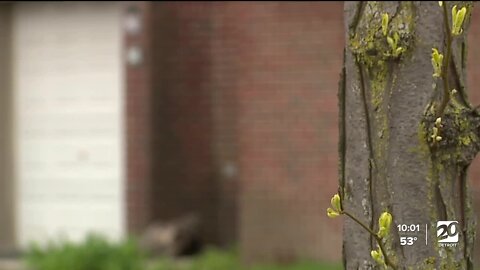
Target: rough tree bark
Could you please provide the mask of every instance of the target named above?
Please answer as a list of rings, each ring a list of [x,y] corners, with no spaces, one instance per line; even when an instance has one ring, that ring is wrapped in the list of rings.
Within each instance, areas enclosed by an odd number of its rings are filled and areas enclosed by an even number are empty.
[[[479,113],[469,104],[466,94],[466,35],[472,8],[472,2],[445,2],[450,28],[453,5],[468,7],[462,34],[453,40],[448,71],[449,89],[445,92],[442,78],[432,77],[432,48],[436,48],[445,55],[447,50],[447,36],[444,10],[437,1],[425,2],[393,2],[345,2],[345,44],[344,63],[339,93],[340,119],[340,192],[344,208],[370,227],[374,231],[378,230],[378,218],[381,212],[388,211],[393,215],[392,232],[386,240],[387,254],[399,269],[472,269],[472,251],[474,239],[475,223],[466,180],[468,167],[479,149]],[[375,239],[351,219],[346,218],[344,226],[344,264],[346,269],[381,269],[370,256],[370,251],[376,248]],[[457,247],[438,247],[436,225],[437,220],[458,220],[460,229],[460,240]],[[400,246],[397,224],[420,224],[421,233],[414,234],[419,239],[411,246]],[[399,55],[393,55],[392,47],[386,40],[386,36],[393,36],[398,33],[398,46],[404,48]],[[438,133],[442,138],[438,141],[431,137],[435,121],[440,115],[443,124]],[[389,17],[387,34],[382,33],[382,16],[387,12]],[[446,99],[445,93],[451,96],[444,111],[440,112],[441,103]],[[428,228],[428,237],[425,236],[425,224]]]

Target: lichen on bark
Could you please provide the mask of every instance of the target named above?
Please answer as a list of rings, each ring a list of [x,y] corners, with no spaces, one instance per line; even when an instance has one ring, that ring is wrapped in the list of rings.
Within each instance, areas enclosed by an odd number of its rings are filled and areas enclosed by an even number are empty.
[[[480,116],[467,102],[465,79],[465,36],[468,29],[468,19],[466,20],[464,33],[456,39],[452,47],[452,68],[448,69],[453,88],[457,90],[442,115],[441,140],[430,139],[438,115],[434,112],[442,98],[442,84],[432,77],[431,52],[432,47],[443,49],[445,42],[444,16],[437,2],[368,2],[345,2],[345,44],[344,67],[339,95],[340,105],[340,189],[345,195],[345,207],[373,229],[377,228],[376,220],[381,212],[387,210],[393,214],[394,219],[393,232],[387,240],[388,254],[401,269],[470,269],[475,226],[467,184],[467,169],[480,148],[479,130],[480,126]],[[367,247],[375,248],[375,240],[347,219],[344,228],[344,262],[346,269],[374,269],[376,265],[369,256]],[[436,220],[460,220],[462,241],[457,249],[440,248],[436,242]],[[400,246],[396,224],[418,224],[427,225],[429,231],[428,238],[420,234],[417,241],[430,245],[421,244],[408,247]],[[398,45],[403,48],[399,55],[392,55],[392,43],[386,39],[397,35]],[[386,34],[382,30],[382,14],[388,14],[389,20]],[[470,2],[456,2],[457,5],[472,8]],[[453,3],[447,3],[449,10]]]

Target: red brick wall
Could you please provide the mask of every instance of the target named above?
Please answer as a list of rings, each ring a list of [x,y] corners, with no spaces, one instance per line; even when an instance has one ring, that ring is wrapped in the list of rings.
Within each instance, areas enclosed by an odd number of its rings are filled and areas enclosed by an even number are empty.
[[[229,23],[231,11],[235,12],[235,9],[230,9],[230,3],[216,3],[210,5],[212,20],[212,30],[213,34],[210,45],[212,54],[211,65],[211,84],[214,127],[213,126],[214,136],[213,145],[215,153],[215,163],[219,194],[218,217],[219,221],[218,226],[219,236],[223,244],[235,244],[238,240],[238,197],[240,185],[238,156],[238,138],[239,134],[238,125],[238,94],[241,90],[239,82],[243,76],[242,64],[243,60],[238,52],[243,41],[237,38],[238,32],[242,31],[240,25]]]
[[[223,5],[208,3],[139,2],[145,26],[140,36],[126,36],[125,47],[140,44],[144,50],[146,62],[139,67],[127,67],[127,105],[128,219],[129,231],[138,232],[151,221],[159,219],[165,220],[193,212],[201,215],[203,226],[203,234],[206,241],[221,244],[231,244],[237,240],[237,206],[236,202],[237,188],[236,166],[235,97],[228,78],[237,76],[235,72],[229,72],[236,61],[227,61],[234,55],[229,51],[222,52],[223,40],[215,24],[215,8]],[[126,7],[138,5],[130,2]]]
[[[337,157],[336,93],[343,41],[343,30],[340,3],[157,3],[155,7],[153,38],[154,61],[153,98],[153,170],[153,217],[168,218],[188,211],[199,211],[205,222],[205,235],[210,240],[227,242],[236,239],[236,224],[245,258],[290,259],[282,257],[338,258],[339,248],[323,254],[321,242],[335,240],[340,248],[338,223],[324,223],[324,207],[336,185]],[[240,221],[236,223],[237,211],[236,195],[240,187]]]
[[[141,69],[127,69],[127,87],[129,226],[134,229],[152,219],[173,217],[194,210],[203,216],[205,238],[211,242],[226,244],[238,241],[245,261],[312,259],[339,261],[341,253],[341,220],[326,220],[325,209],[337,187],[337,128],[337,87],[344,43],[343,36],[343,2],[284,3],[276,2],[164,3],[144,4],[146,14],[152,11],[151,40],[145,37],[136,40],[147,48],[147,62]],[[476,91],[475,79],[480,77],[480,53],[475,46],[480,40],[480,11],[476,11],[470,34],[469,69],[469,83],[473,104],[480,104],[480,91]],[[471,181],[479,191],[480,161],[478,157],[471,170]]]
[[[230,27],[240,29],[235,34],[237,42],[232,43],[241,62],[241,76],[237,78],[239,150],[240,173],[242,185],[240,199],[240,245],[246,261],[311,259],[338,260],[341,251],[340,238],[340,220],[326,222],[325,207],[337,186],[337,88],[342,59],[343,43],[342,2],[318,3],[280,3],[232,4],[225,21]]]
[[[138,46],[143,50],[145,62],[138,66],[131,66],[126,63],[125,70],[126,141],[126,160],[127,166],[126,170],[127,224],[129,231],[133,232],[137,232],[141,231],[151,218],[150,201],[151,195],[150,191],[151,187],[152,153],[152,130],[151,125],[152,113],[151,106],[149,106],[152,96],[151,70],[152,66],[150,46],[151,46],[150,23],[151,16],[150,9],[151,4],[148,2],[125,3],[125,15],[128,8],[135,7],[140,11],[143,28],[141,32],[136,35],[130,35],[125,33],[124,42],[124,51],[133,46]]]
[[[195,212],[201,215],[203,234],[208,242],[218,242],[218,210],[219,190],[214,163],[213,145],[214,135],[212,113],[213,113],[211,64],[212,60],[211,41],[214,36],[212,32],[211,14],[212,10],[208,3],[166,3],[158,2],[154,4],[155,17],[153,22],[154,78],[153,96],[152,103],[154,116],[152,122],[154,130],[153,147],[154,151],[153,160],[155,165],[152,171],[153,175],[153,217],[163,219],[174,218],[186,213]]]
[[[212,242],[230,243],[239,239],[246,260],[269,259],[287,260],[299,257],[338,260],[340,248],[339,222],[325,222],[324,209],[332,192],[336,189],[337,153],[336,92],[343,45],[342,3],[153,3],[152,10],[152,53],[151,80],[144,78],[143,84],[151,83],[151,92],[143,94],[142,122],[130,123],[139,126],[150,122],[153,128],[141,136],[148,136],[143,155],[147,165],[140,168],[147,180],[145,189],[140,183],[137,188],[150,190],[152,208],[140,211],[150,213],[149,219],[170,218],[186,212],[196,211],[203,215],[205,237]],[[134,166],[136,153],[130,150],[132,174],[137,173]],[[324,249],[324,241],[334,244]],[[131,85],[134,93],[137,86]]]

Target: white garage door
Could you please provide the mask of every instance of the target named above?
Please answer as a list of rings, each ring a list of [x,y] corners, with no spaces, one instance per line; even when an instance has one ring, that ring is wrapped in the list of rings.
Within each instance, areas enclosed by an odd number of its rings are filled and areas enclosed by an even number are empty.
[[[61,236],[76,240],[82,239],[90,231],[101,232],[110,237],[117,238],[124,233],[123,158],[123,109],[120,7],[119,3],[58,2],[54,3],[17,3],[14,9],[13,65],[16,129],[17,238],[21,247],[33,241],[44,242],[48,239]]]

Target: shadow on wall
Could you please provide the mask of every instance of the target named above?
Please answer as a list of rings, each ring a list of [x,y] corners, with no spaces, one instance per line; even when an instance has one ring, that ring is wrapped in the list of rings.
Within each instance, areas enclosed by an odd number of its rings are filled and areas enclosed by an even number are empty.
[[[152,197],[153,219],[172,219],[191,212],[198,214],[202,221],[201,233],[206,243],[225,245],[234,243],[236,239],[236,210],[237,182],[236,175],[225,175],[223,168],[229,164],[233,164],[234,172],[236,163],[235,135],[233,129],[237,120],[234,116],[235,107],[228,88],[219,86],[215,68],[216,55],[212,43],[220,36],[213,26],[216,7],[222,4],[206,3],[166,3],[154,2],[153,7],[153,27],[152,31],[153,41],[153,95],[152,104],[153,146]]]
[[[190,211],[198,212],[205,222],[202,232],[207,242],[226,243],[240,242],[241,253],[246,261],[263,261],[274,260],[289,261],[307,259],[338,261],[341,251],[341,227],[337,221],[327,223],[324,211],[332,191],[337,187],[337,87],[342,58],[343,40],[343,2],[315,3],[235,3],[231,2],[211,3],[154,3],[153,42],[153,141],[153,219],[169,219]]]

